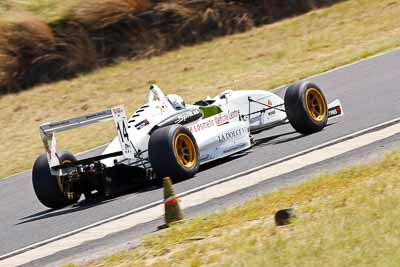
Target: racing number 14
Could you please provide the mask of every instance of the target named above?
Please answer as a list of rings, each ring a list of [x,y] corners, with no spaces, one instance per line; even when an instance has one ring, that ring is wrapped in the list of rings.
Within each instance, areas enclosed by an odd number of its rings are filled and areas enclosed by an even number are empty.
[[[126,121],[124,120],[117,122],[117,127],[118,135],[120,140],[121,148],[123,153],[126,158],[131,158],[131,159],[135,158],[134,152],[134,148],[129,138],[129,137],[126,125]]]
[[[127,141],[129,141],[129,137],[126,126],[124,119],[123,121],[118,122],[117,130],[120,136],[122,142],[125,143],[125,139]],[[120,125],[122,124],[122,130],[120,126]]]
[[[128,132],[127,128],[127,124],[125,112],[123,106],[118,106],[111,109],[115,124],[118,134],[118,139],[119,139],[122,151],[125,158],[133,158],[135,157],[134,153],[134,149],[133,145],[130,141]]]

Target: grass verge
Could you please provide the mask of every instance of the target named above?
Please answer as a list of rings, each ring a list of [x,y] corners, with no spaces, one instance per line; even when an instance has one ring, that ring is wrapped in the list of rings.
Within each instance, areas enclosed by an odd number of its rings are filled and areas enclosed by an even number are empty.
[[[298,14],[302,14],[313,9],[330,5],[342,0],[307,0],[287,1],[275,0],[239,1],[209,0],[183,1],[179,0],[169,1],[134,0],[74,0],[61,4],[55,0],[4,0],[0,5],[0,94],[20,91],[41,83],[47,83],[71,78],[80,73],[85,73],[109,65],[122,58],[146,58],[166,52],[184,45],[190,45],[209,40],[215,37],[241,32],[251,29],[255,25],[262,25]],[[36,14],[36,17],[27,16],[26,12]],[[18,17],[18,11],[25,14]]]
[[[125,61],[116,66],[102,69],[94,73],[71,80],[36,87],[32,90],[0,97],[0,125],[2,132],[0,139],[0,178],[31,167],[36,156],[43,151],[38,135],[38,126],[42,123],[97,111],[122,103],[126,106],[127,111],[131,112],[144,101],[146,92],[149,84],[155,82],[168,93],[174,92],[181,95],[189,102],[217,93],[226,88],[271,88],[340,66],[377,53],[400,46],[400,29],[398,17],[400,10],[400,0],[351,0],[328,8],[314,11],[305,15],[248,31],[244,33],[217,39],[213,41],[171,52],[159,57],[132,62]],[[65,147],[74,152],[81,151],[108,142],[116,134],[112,124],[103,124],[61,135],[59,139],[59,148]]]
[[[400,259],[400,223],[398,219],[400,215],[400,152],[391,152],[382,161],[361,165],[343,170],[333,174],[324,174],[301,184],[262,196],[237,208],[217,213],[208,217],[192,219],[182,225],[175,226],[162,233],[145,238],[142,245],[135,250],[123,252],[86,265],[86,267],[103,266],[397,266]],[[273,215],[278,209],[295,206],[298,217],[296,221],[288,226],[278,227],[273,224]]]

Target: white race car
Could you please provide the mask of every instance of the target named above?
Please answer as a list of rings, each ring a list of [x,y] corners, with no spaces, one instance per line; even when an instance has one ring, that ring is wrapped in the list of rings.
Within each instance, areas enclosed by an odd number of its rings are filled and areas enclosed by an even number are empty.
[[[34,164],[32,174],[34,191],[42,204],[52,208],[61,208],[77,201],[83,193],[87,199],[99,195],[109,195],[120,187],[138,184],[148,180],[167,176],[178,179],[192,178],[199,171],[199,165],[248,150],[253,144],[252,134],[285,124],[289,122],[296,131],[305,135],[320,131],[326,126],[328,118],[344,115],[340,101],[336,100],[328,105],[321,89],[315,83],[303,82],[289,86],[286,91],[284,100],[274,93],[263,90],[243,90],[237,91],[229,90],[222,92],[218,96],[197,102],[193,105],[185,104],[182,98],[176,95],[166,95],[155,85],[151,86],[148,93],[147,102],[128,118],[126,117],[124,107],[119,106],[100,112],[76,118],[40,125],[40,132],[46,153],[38,157]],[[118,135],[106,148],[100,156],[77,160],[72,154],[64,151],[57,152],[55,133],[111,119],[114,120]]]

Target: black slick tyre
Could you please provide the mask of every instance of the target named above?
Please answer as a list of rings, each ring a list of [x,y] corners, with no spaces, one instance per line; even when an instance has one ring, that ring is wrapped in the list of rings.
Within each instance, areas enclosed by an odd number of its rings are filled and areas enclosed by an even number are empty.
[[[165,127],[156,130],[151,134],[149,142],[149,160],[154,172],[156,173],[159,178],[166,177],[170,177],[178,180],[191,178],[198,172],[200,159],[199,154],[199,150],[195,139],[191,132],[186,127],[179,125],[173,125]]]
[[[284,101],[287,118],[294,129],[298,132],[305,135],[311,134],[322,130],[326,126],[328,118],[328,111],[326,99],[321,89],[316,84],[309,82],[301,82],[289,86],[285,94]]]
[[[32,172],[32,180],[34,191],[39,201],[45,206],[50,208],[57,209],[62,208],[77,202],[79,199],[80,195],[75,196],[74,199],[70,199],[62,192],[58,177],[51,175],[49,166],[46,154],[41,154],[36,160],[33,167]],[[70,152],[63,151],[58,154],[61,162],[73,162],[77,160]]]

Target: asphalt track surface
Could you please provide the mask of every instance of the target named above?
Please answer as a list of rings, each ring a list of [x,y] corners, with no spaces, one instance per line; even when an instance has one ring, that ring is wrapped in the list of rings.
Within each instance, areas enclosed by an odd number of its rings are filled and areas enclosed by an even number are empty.
[[[257,144],[250,153],[244,156],[222,161],[217,165],[210,165],[193,178],[176,184],[174,189],[179,193],[213,181],[275,160],[378,124],[399,117],[400,113],[400,50],[396,50],[376,57],[308,79],[318,84],[323,90],[329,102],[337,98],[341,99],[345,112],[345,116],[329,122],[329,126],[319,133],[309,136],[302,136],[297,133],[288,125],[281,126],[269,131],[256,135]],[[0,255],[5,254],[32,244],[79,228],[161,199],[163,194],[161,188],[148,188],[99,203],[91,204],[79,203],[71,207],[59,210],[49,210],[38,202],[33,192],[30,171],[0,181],[0,197],[1,201],[0,214]],[[281,89],[276,92],[282,96],[285,90]]]

